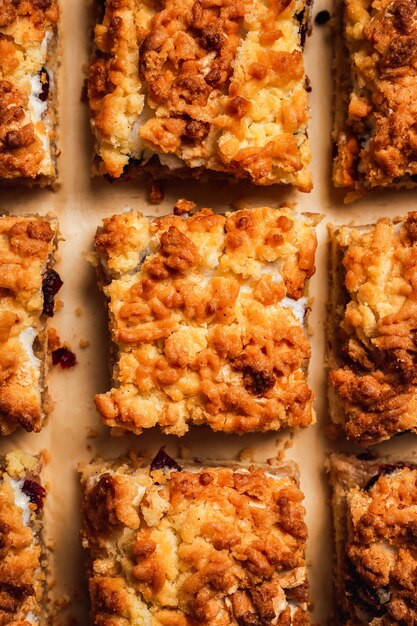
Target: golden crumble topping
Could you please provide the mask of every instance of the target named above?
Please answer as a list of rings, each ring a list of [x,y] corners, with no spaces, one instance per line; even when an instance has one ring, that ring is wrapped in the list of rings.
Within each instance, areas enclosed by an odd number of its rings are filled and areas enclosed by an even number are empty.
[[[51,183],[55,177],[55,105],[53,93],[55,89],[55,79],[53,71],[55,64],[56,29],[59,15],[57,0],[1,0],[0,5],[0,180],[34,182],[45,184]]]
[[[206,208],[189,215],[168,215],[150,222],[139,213],[128,212],[105,219],[96,236],[96,263],[104,292],[108,301],[109,323],[113,345],[113,390],[96,396],[96,404],[105,423],[111,427],[138,433],[157,424],[165,432],[183,436],[190,423],[210,425],[212,429],[238,433],[304,427],[314,422],[313,394],[306,382],[306,368],[311,350],[303,326],[307,303],[305,295],[306,281],[315,272],[314,259],[317,242],[314,231],[317,216],[299,215],[289,208],[273,209],[265,207],[219,215]]]
[[[37,458],[14,451],[2,459],[0,470],[0,623],[5,626],[26,626],[39,623],[44,611],[43,601],[45,586],[46,563],[40,542],[41,522],[40,518],[45,492],[39,481],[39,473],[42,465]]]
[[[45,382],[46,320],[46,300],[45,283],[48,279],[53,263],[53,253],[56,247],[57,227],[53,221],[37,217],[16,217],[2,216],[0,220],[0,434],[5,435],[10,433],[20,426],[29,431],[40,431],[45,417],[46,386]]]
[[[303,496],[299,489],[292,465],[277,467],[180,467],[168,457],[169,467],[163,468],[161,464],[142,467],[132,463],[119,465],[97,461],[83,469],[84,505],[83,545],[89,552],[88,578],[93,622],[105,626],[127,626],[139,623],[154,626],[193,626],[198,623],[213,626],[248,625],[308,626],[310,622],[307,612],[308,586],[304,554],[307,531],[304,519]]]
[[[340,610],[340,623],[355,626],[412,626],[417,622],[416,597],[416,584],[417,562],[415,551],[417,532],[417,466],[403,462],[391,463],[376,459],[365,461],[340,455],[332,455],[330,463],[330,473],[334,491],[333,501],[337,539],[336,546],[339,552],[336,575],[337,582],[336,597]]]
[[[376,225],[368,227],[342,227],[333,234],[332,271],[333,286],[332,291],[330,357],[331,412],[334,422],[343,422],[347,436],[363,445],[373,444],[405,431],[417,431],[416,403],[417,399],[416,355],[417,305],[417,213],[410,212],[404,222],[395,224],[387,219],[380,220]]]
[[[161,5],[155,0],[107,0],[104,11],[97,1],[97,22],[94,33],[95,49],[89,72],[88,91],[92,125],[96,138],[96,173],[118,178],[129,170],[140,168],[179,175],[186,173],[197,176],[207,170],[229,174],[262,185],[277,183],[293,184],[302,191],[310,191],[312,184],[309,170],[310,150],[307,135],[308,110],[302,47],[307,25],[306,0],[181,0],[167,0]]]
[[[343,12],[343,40],[339,44],[346,49],[339,53],[339,76],[336,99],[337,103],[335,137],[337,152],[334,164],[334,181],[336,186],[361,191],[375,187],[396,186],[415,186],[417,179],[417,133],[415,121],[417,114],[417,7],[414,0],[381,0],[372,3],[367,0],[341,0],[340,5]]]

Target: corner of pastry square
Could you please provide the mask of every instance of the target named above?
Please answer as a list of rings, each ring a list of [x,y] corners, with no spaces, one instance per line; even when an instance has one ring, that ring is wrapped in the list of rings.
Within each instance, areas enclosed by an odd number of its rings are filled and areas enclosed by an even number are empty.
[[[157,425],[166,433],[182,436],[192,424],[207,424],[214,430],[242,434],[247,432],[302,428],[314,423],[313,394],[306,380],[310,349],[305,327],[308,308],[307,284],[315,269],[316,236],[314,227],[319,216],[299,213],[288,207],[276,209],[264,207],[219,214],[207,208],[182,213],[180,200],[172,214],[151,221],[138,212],[130,211],[107,218],[97,232],[95,243],[95,260],[100,285],[106,297],[112,346],[110,352],[113,370],[113,389],[96,397],[96,404],[104,423],[114,429],[138,433]]]

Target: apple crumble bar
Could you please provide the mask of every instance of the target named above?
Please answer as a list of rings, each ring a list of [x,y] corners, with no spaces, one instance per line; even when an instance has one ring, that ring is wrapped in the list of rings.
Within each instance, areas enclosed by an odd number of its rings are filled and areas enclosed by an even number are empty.
[[[0,435],[7,435],[20,426],[29,431],[40,431],[47,413],[46,359],[47,339],[46,319],[53,314],[53,297],[62,283],[57,273],[52,269],[58,234],[56,221],[36,216],[24,217],[1,216],[0,221]]]
[[[150,221],[137,212],[126,212],[106,219],[97,232],[95,261],[101,286],[107,299],[112,342],[113,390],[96,396],[96,404],[104,422],[113,429],[137,432],[158,425],[166,433],[182,436],[191,424],[208,424],[214,430],[239,433],[306,427],[314,422],[313,395],[305,379],[311,349],[305,331],[306,281],[315,271],[314,259],[317,242],[314,228],[318,215],[302,215],[289,208],[258,208],[219,215],[206,208],[192,213],[194,204],[181,199],[173,211],[182,215],[169,215]]]
[[[55,74],[57,63],[57,26],[59,15],[57,0],[3,0],[0,4],[0,182],[48,185],[54,182],[56,175],[56,154],[55,133],[56,119]]]
[[[268,626],[308,626],[310,622],[307,611],[308,585],[304,555],[307,530],[304,520],[303,496],[299,489],[296,466],[289,463],[276,466],[236,466],[186,465],[181,467],[161,450],[149,466],[135,460],[112,462],[96,461],[82,469],[84,526],[81,534],[84,548],[89,552],[88,581],[92,607],[92,623],[104,625],[151,624],[155,626],[191,626],[198,623],[214,626],[261,624]]]
[[[336,103],[334,137],[336,152],[333,177],[335,185],[353,190],[351,198],[375,187],[409,187],[417,185],[417,132],[415,122],[417,114],[417,6],[414,0],[382,0],[378,2],[366,2],[362,0],[337,0],[340,11],[340,30],[336,56]]]
[[[417,212],[411,212],[403,221],[395,223],[388,219],[381,219],[376,225],[361,227],[344,226],[333,231],[331,237],[331,294],[329,324],[329,354],[330,410],[333,423],[343,425],[348,438],[364,446],[374,444],[406,431],[417,432],[417,284],[416,280],[417,262]]]
[[[42,532],[42,516],[43,502],[46,492],[40,481],[40,475],[43,460],[20,452],[13,452],[0,460],[0,623],[5,626],[37,626],[44,623],[46,612],[46,588],[47,562],[41,536]]]
[[[417,491],[417,465],[410,463],[358,458],[335,454],[330,457],[328,467],[333,493],[332,502],[335,532],[335,598],[338,610],[337,624],[353,626],[410,626],[417,623],[416,591]]]
[[[257,185],[292,184],[304,192],[312,188],[309,166],[311,156],[307,132],[308,109],[306,83],[302,50],[308,23],[308,2],[304,0],[204,0],[168,0],[161,5],[143,0],[109,0],[104,4],[97,0],[93,57],[90,66],[87,88],[92,126],[96,140],[95,174],[118,178],[145,170],[156,175],[191,176],[199,177],[204,172],[216,172],[247,179]]]

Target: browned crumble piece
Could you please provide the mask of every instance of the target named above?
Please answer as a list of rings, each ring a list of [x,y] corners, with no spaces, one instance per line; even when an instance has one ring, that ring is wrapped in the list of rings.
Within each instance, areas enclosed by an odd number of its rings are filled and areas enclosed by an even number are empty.
[[[317,243],[314,228],[319,216],[297,214],[289,208],[272,209],[265,207],[219,215],[206,208],[189,215],[170,215],[150,221],[134,211],[107,218],[97,232],[95,261],[100,283],[108,302],[109,324],[112,341],[113,388],[108,393],[96,395],[96,404],[104,423],[113,428],[139,433],[144,429],[157,425],[165,432],[182,436],[191,424],[208,424],[212,429],[238,433],[306,427],[315,421],[312,392],[306,381],[306,370],[310,354],[310,346],[305,332],[306,286],[315,269],[314,260]],[[191,210],[195,205],[182,200],[176,207]]]
[[[124,626],[129,623],[150,624],[157,626],[194,626],[198,624],[217,626],[260,624],[264,626],[308,626],[310,622],[307,611],[308,585],[304,555],[307,530],[304,520],[303,496],[298,487],[296,467],[289,463],[272,467],[248,466],[194,466],[187,463],[181,467],[168,457],[168,465],[155,468],[137,460],[109,462],[98,460],[81,469],[84,495],[82,542],[89,555],[87,573],[91,602],[92,622],[104,626]]]

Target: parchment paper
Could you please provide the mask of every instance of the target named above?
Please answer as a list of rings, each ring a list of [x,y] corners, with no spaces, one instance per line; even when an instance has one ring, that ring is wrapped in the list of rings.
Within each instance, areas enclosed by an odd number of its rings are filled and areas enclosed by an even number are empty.
[[[310,98],[312,113],[309,134],[312,142],[314,191],[310,194],[302,194],[285,188],[251,189],[244,185],[179,183],[166,185],[165,201],[158,207],[148,205],[142,184],[110,184],[105,181],[92,181],[89,176],[92,147],[86,108],[80,97],[89,46],[87,1],[81,0],[61,0],[62,10],[61,30],[63,57],[59,77],[60,105],[60,145],[62,154],[59,160],[61,185],[58,191],[38,190],[2,190],[0,210],[14,213],[53,212],[58,216],[64,241],[60,244],[57,268],[65,283],[59,295],[65,306],[51,320],[62,340],[68,342],[77,354],[78,364],[73,370],[52,369],[49,379],[55,407],[44,430],[39,434],[18,433],[0,442],[1,455],[16,446],[33,453],[47,447],[52,456],[46,472],[50,483],[46,513],[47,535],[55,546],[56,597],[67,594],[70,604],[63,616],[63,624],[88,624],[83,567],[84,557],[78,540],[80,494],[76,469],[77,463],[90,460],[97,453],[115,456],[133,445],[140,450],[156,451],[161,444],[168,444],[168,451],[176,455],[179,444],[186,446],[193,456],[232,459],[244,448],[255,447],[255,459],[262,460],[273,457],[291,441],[284,454],[299,463],[309,529],[308,553],[313,620],[325,625],[331,603],[331,531],[324,463],[327,450],[338,448],[327,441],[325,431],[327,423],[324,362],[327,243],[327,223],[369,223],[379,217],[401,215],[415,207],[417,195],[411,191],[374,194],[349,206],[343,204],[342,196],[334,192],[330,181],[330,147],[332,89],[331,44],[332,34],[329,26],[315,26],[306,46],[306,64],[312,87]],[[100,425],[93,401],[94,394],[109,389],[106,320],[101,298],[96,288],[94,273],[83,256],[90,251],[95,230],[101,219],[128,206],[151,215],[167,213],[179,197],[188,197],[202,206],[228,209],[231,202],[276,206],[285,201],[296,201],[301,210],[323,213],[325,217],[318,230],[320,241],[317,257],[317,271],[309,287],[314,300],[310,323],[312,334],[312,359],[310,367],[310,382],[316,394],[317,425],[290,437],[274,433],[239,437],[211,433],[207,428],[195,429],[180,440],[151,431],[140,437],[111,438],[105,427]],[[417,445],[417,438],[406,435],[378,448],[384,452],[412,454]],[[313,13],[331,8],[329,0],[316,0]],[[79,349],[79,340],[88,340],[91,345],[85,349]],[[98,432],[97,438],[86,438],[92,428]]]

